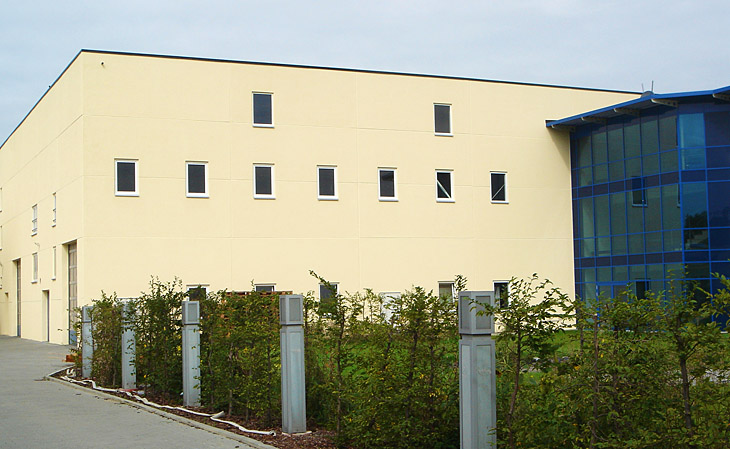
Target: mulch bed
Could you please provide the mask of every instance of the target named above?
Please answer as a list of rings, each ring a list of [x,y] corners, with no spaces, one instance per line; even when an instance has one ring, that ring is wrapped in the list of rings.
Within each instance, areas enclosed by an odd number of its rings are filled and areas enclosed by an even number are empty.
[[[267,431],[272,430],[276,432],[275,436],[257,434],[245,432],[224,423],[215,422],[209,418],[177,410],[165,409],[160,410],[193,420],[253,439],[272,446],[283,449],[333,449],[337,447],[334,443],[334,432],[314,427],[308,424],[307,428],[312,431],[305,434],[293,435],[282,434],[281,427],[264,427],[260,421],[254,420],[246,420],[242,417],[233,415],[220,418],[234,422],[246,429]],[[146,395],[145,397],[155,403],[175,406],[161,397],[153,397]],[[218,412],[201,407],[186,407],[187,409],[199,412],[212,414]],[[120,392],[104,392],[129,400],[135,400]],[[66,375],[64,370],[53,375],[58,379]],[[89,383],[77,384],[88,388],[94,391]],[[76,376],[75,380],[84,380]]]

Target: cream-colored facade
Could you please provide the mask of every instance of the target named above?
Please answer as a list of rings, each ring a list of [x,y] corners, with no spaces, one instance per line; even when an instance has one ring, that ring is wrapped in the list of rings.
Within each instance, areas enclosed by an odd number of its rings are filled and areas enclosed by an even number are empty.
[[[69,298],[76,291],[77,305],[85,305],[105,291],[131,298],[146,288],[151,276],[216,289],[248,290],[255,284],[275,284],[276,290],[317,291],[318,283],[308,272],[313,270],[351,293],[367,287],[382,292],[400,292],[416,284],[432,290],[459,273],[467,277],[471,289],[491,289],[494,282],[537,272],[570,293],[574,290],[568,135],[547,131],[544,122],[637,97],[628,93],[402,74],[82,51],[0,148],[0,258],[2,281],[0,296],[0,334],[17,335],[19,314],[21,337],[63,343],[68,342]],[[115,169],[119,160],[136,162],[136,196],[116,195]],[[254,164],[273,166],[273,199],[254,199]],[[205,164],[207,196],[187,196],[187,161]],[[271,93],[273,126],[253,126],[253,93]],[[336,167],[336,200],[318,199],[318,166]],[[395,169],[396,201],[379,201],[379,168]],[[450,105],[451,135],[436,135],[434,127],[434,104]],[[437,201],[436,170],[450,171],[453,201]],[[490,172],[506,173],[507,202],[492,202]]]

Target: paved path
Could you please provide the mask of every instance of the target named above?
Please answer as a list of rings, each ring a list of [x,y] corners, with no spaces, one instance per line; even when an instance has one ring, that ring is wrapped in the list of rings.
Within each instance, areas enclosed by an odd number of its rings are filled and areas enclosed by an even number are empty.
[[[50,448],[59,449],[106,448],[251,448],[246,444],[200,429],[194,428],[89,391],[84,391],[54,382],[41,380],[45,375],[68,365],[63,362],[65,354],[69,353],[69,347],[20,339],[16,337],[0,336],[0,448]]]

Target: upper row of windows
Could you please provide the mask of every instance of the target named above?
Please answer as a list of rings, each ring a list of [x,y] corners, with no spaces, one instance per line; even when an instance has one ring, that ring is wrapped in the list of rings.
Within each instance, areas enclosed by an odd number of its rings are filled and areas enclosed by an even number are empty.
[[[253,126],[260,127],[274,127],[273,110],[273,93],[253,92]],[[451,117],[451,105],[443,103],[434,103],[434,131],[436,135],[448,136],[452,136]]]
[[[138,187],[137,160],[115,160],[115,192],[117,196],[139,196]],[[208,162],[186,162],[186,195],[190,197],[207,198],[209,194],[208,179]],[[274,180],[274,164],[253,164],[253,197],[257,199],[275,199]],[[337,166],[317,166],[318,200],[338,200],[337,177]],[[378,168],[378,189],[380,201],[398,201],[397,188],[397,168]],[[441,202],[454,202],[453,179],[453,170],[435,170],[435,185],[436,201]],[[491,202],[504,203],[508,202],[506,191],[506,172],[490,172],[491,196]]]

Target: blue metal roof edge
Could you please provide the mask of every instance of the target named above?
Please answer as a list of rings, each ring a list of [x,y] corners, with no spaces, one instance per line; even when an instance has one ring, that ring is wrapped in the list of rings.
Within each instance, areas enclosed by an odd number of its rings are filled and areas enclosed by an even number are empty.
[[[652,93],[635,99],[598,109],[557,120],[546,121],[546,127],[570,126],[573,121],[581,120],[584,118],[598,115],[608,112],[612,112],[617,109],[624,108],[628,109],[632,106],[644,103],[650,103],[654,100],[667,100],[691,97],[708,96],[712,96],[718,94],[730,94],[730,85],[712,90],[681,92],[677,93],[659,94]]]

